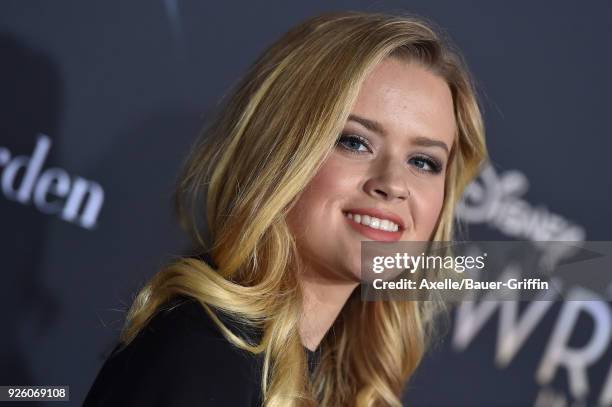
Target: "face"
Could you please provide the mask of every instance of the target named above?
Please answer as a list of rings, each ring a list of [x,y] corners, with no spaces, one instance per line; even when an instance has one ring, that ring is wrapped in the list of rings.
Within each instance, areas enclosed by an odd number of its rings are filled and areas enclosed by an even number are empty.
[[[444,198],[445,173],[456,130],[452,96],[449,88],[444,80],[420,65],[388,57],[373,70],[362,85],[356,102],[332,153],[301,195],[288,215],[288,224],[296,240],[300,257],[306,266],[306,271],[329,279],[358,282],[360,277],[360,242],[365,241],[426,241],[430,239],[440,213]]]

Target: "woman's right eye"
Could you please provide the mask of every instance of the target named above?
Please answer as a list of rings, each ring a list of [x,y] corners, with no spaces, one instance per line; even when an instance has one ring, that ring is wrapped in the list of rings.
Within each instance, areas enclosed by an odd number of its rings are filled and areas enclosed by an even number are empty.
[[[367,140],[357,135],[347,134],[343,134],[337,139],[337,144],[341,145],[345,149],[353,153],[363,153],[371,151],[368,144]]]

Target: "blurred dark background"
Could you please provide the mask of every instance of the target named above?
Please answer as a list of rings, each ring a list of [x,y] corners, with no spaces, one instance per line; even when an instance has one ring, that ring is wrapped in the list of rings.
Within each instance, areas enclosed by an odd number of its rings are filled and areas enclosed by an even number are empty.
[[[215,2],[167,0],[122,2],[28,1],[5,0],[0,5],[0,252],[2,256],[1,293],[0,385],[70,385],[71,405],[80,405],[121,328],[125,311],[137,289],[171,257],[183,253],[188,241],[171,216],[170,195],[181,163],[192,142],[224,93],[238,80],[263,49],[299,21],[322,12],[334,10],[408,11],[433,20],[447,32],[463,53],[476,80],[483,105],[492,163],[470,190],[458,215],[467,222],[471,239],[566,240],[610,240],[612,190],[611,137],[610,124],[612,4],[608,1],[576,2],[403,1]],[[553,406],[612,405],[611,309],[607,302],[596,308],[583,301],[556,302],[539,315],[529,310],[535,303],[466,304],[453,311],[449,332],[424,362],[405,394],[406,406]]]

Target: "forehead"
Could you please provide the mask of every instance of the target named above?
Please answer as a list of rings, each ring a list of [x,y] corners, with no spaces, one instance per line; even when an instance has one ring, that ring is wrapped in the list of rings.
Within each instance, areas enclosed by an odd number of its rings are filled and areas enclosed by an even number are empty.
[[[379,122],[389,134],[406,138],[422,136],[445,142],[450,149],[452,145],[456,130],[456,126],[452,96],[450,89],[444,79],[417,63],[400,60],[396,58],[387,58],[372,70],[360,88],[359,94],[351,113]]]

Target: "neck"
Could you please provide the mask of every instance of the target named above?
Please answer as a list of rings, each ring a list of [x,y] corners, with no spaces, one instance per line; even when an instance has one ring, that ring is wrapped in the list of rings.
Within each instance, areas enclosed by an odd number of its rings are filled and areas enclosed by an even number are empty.
[[[353,291],[359,284],[360,282],[331,280],[308,273],[302,273],[300,281],[303,293],[303,311],[300,319],[299,330],[303,345],[307,348],[312,351],[316,350],[325,335],[336,319],[344,305]]]

